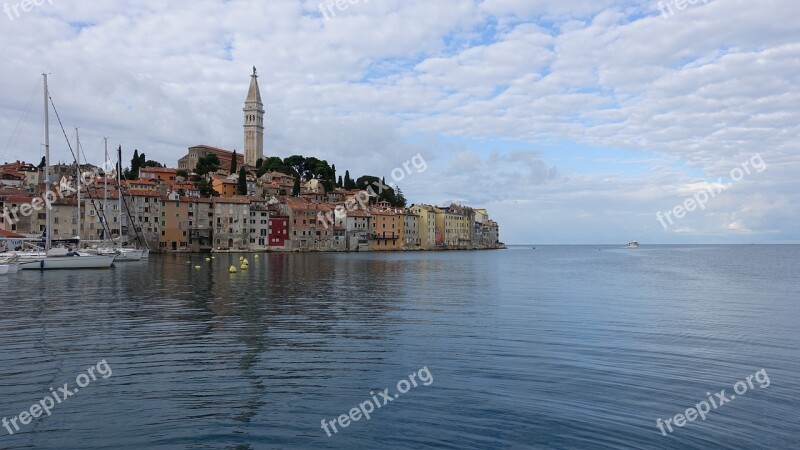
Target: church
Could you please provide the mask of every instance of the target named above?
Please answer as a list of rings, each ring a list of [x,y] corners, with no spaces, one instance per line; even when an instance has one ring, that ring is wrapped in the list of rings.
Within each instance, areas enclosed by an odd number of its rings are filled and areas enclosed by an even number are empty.
[[[237,164],[240,168],[244,164],[252,167],[256,167],[256,162],[264,157],[264,109],[260,93],[256,68],[254,67],[243,109],[244,153],[236,152]],[[235,152],[205,145],[199,145],[188,148],[188,154],[178,160],[178,167],[191,172],[196,166],[199,159],[213,153],[217,155],[220,160],[222,170],[229,167]]]

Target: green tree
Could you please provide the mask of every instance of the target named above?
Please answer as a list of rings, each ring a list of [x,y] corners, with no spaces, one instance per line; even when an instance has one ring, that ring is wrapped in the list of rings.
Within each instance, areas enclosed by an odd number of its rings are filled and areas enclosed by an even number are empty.
[[[201,176],[206,175],[209,173],[216,172],[220,167],[220,161],[216,154],[212,153],[208,155],[199,159],[194,172]]]
[[[244,167],[242,167],[239,172],[239,175],[237,185],[237,194],[246,196],[248,194],[247,183],[247,175],[246,171]]]
[[[181,177],[185,179],[189,179],[189,175],[188,171],[181,169],[176,172],[176,176]]]
[[[392,206],[404,208],[407,206],[407,201],[400,187],[398,185],[397,188],[395,192],[395,202]]]
[[[293,175],[300,177],[304,176],[305,170],[305,158],[300,155],[293,155],[288,157],[283,160],[284,164],[287,168],[291,169]]]
[[[204,178],[200,178],[196,183],[199,191],[200,191],[201,196],[208,198],[214,197],[218,197],[219,193],[214,189],[210,181]]]
[[[294,183],[292,193],[292,195],[296,197],[300,196],[301,191],[300,184],[300,177],[295,175],[294,179]]]
[[[37,167],[38,169],[42,169],[45,167],[46,163],[46,158],[43,156],[38,166]]]
[[[164,165],[156,161],[152,160],[147,160],[141,164],[140,169],[143,168],[150,167],[161,168],[165,167]]]
[[[270,157],[262,161],[261,167],[265,172],[269,171],[273,171],[283,173],[290,174],[291,172],[287,166],[281,158],[277,157]]]
[[[238,158],[236,150],[234,150],[231,161],[229,174],[233,174],[237,172]]]
[[[356,183],[355,181],[351,179],[349,172],[349,170],[346,170],[344,180],[344,188],[350,190],[355,189],[357,188]]]
[[[339,175],[337,185],[338,188],[343,188],[344,184],[343,183],[343,179],[341,175]]]

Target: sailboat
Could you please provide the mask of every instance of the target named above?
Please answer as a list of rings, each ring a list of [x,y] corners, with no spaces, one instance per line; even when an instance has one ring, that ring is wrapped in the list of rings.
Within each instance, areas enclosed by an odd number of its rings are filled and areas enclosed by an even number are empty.
[[[140,249],[133,247],[116,246],[112,238],[112,247],[107,246],[97,249],[98,254],[106,255],[117,254],[115,262],[139,261],[143,259],[149,259],[149,249]],[[123,198],[121,162],[121,147],[118,151],[117,178],[118,204],[118,209],[119,239],[121,245],[123,233],[122,224],[122,214]],[[108,181],[107,175],[104,179],[104,189],[103,212],[107,211]],[[107,162],[108,160],[107,139],[105,139],[105,156]]]
[[[90,255],[75,251],[70,248],[53,248],[51,232],[51,213],[50,208],[45,208],[46,217],[44,257],[39,253],[20,258],[24,261],[19,264],[19,268],[25,270],[81,269],[98,268],[108,268],[113,265],[116,255]],[[48,102],[49,96],[46,72],[43,76],[44,82],[44,110],[45,132],[45,180],[46,192],[50,192],[51,184],[50,176],[49,133],[49,107]]]

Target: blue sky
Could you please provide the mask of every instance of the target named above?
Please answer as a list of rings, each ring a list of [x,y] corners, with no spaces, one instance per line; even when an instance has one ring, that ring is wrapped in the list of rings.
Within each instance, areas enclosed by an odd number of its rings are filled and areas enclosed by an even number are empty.
[[[99,162],[104,135],[129,154],[135,149],[171,166],[192,146],[200,143],[242,150],[242,110],[252,66],[256,66],[267,113],[266,154],[285,157],[297,153],[322,157],[353,174],[388,174],[419,153],[429,162],[427,171],[410,175],[400,184],[410,201],[443,204],[454,201],[485,208],[501,225],[501,238],[508,243],[624,243],[633,239],[648,243],[800,243],[798,130],[800,119],[800,3],[790,0],[710,0],[662,15],[657,1],[499,0],[361,0],[326,19],[319,12],[320,1],[274,0],[211,0],[160,2],[54,0],[15,15],[5,10],[0,19],[0,47],[3,63],[0,103],[0,160],[38,160],[41,155],[41,101],[34,94],[42,71],[50,73],[52,95],[68,128],[80,127],[84,149]],[[763,159],[766,170],[750,173],[704,205],[664,229],[655,213],[672,211],[757,155]],[[69,160],[63,138],[54,140],[55,159]]]

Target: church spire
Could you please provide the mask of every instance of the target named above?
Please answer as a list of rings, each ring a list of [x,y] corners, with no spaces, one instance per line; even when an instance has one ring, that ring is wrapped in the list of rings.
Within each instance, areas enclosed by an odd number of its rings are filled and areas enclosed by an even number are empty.
[[[248,92],[243,111],[244,113],[244,134],[245,164],[255,166],[257,160],[263,158],[263,141],[264,121],[263,123],[264,110],[257,78],[258,78],[256,68],[253,66],[253,71]]]

